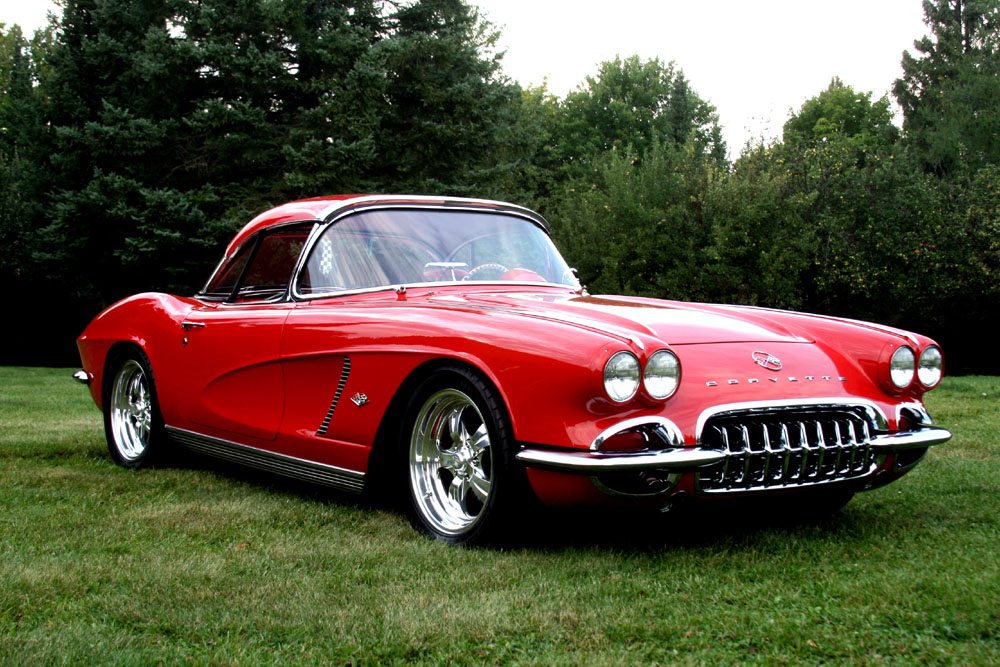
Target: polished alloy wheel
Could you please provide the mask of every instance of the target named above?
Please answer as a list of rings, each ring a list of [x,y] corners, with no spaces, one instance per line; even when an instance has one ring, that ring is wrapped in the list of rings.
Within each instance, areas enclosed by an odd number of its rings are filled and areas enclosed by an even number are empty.
[[[472,528],[483,515],[491,490],[493,475],[493,464],[489,432],[479,408],[469,396],[457,389],[443,389],[431,395],[423,404],[414,423],[409,452],[409,476],[416,509],[433,529],[445,535],[460,535]]]
[[[111,430],[116,448],[124,461],[135,461],[143,456],[149,444],[152,421],[152,400],[146,374],[143,368],[137,361],[130,359],[123,364],[116,375],[112,389],[110,410]]]

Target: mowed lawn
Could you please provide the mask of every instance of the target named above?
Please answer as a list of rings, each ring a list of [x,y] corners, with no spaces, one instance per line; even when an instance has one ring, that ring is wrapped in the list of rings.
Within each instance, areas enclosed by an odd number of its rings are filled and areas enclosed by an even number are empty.
[[[552,515],[533,517],[525,543],[510,551],[455,549],[416,535],[400,512],[364,506],[350,497],[199,459],[180,467],[134,472],[115,467],[107,455],[100,414],[67,369],[0,368],[0,663],[24,665],[50,663],[278,663],[365,664],[394,662],[661,663],[932,662],[1000,664],[1000,377],[952,377],[927,397],[932,416],[956,435],[950,443],[932,450],[914,472],[893,485],[859,495],[840,515],[815,522],[750,521],[710,511],[655,517]]]

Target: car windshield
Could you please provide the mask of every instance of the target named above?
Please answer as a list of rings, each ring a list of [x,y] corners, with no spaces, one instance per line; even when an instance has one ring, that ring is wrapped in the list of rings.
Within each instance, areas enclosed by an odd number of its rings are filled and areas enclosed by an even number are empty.
[[[522,217],[498,212],[454,211],[431,209],[384,209],[353,214],[328,226],[314,245],[296,284],[296,291],[303,295],[411,284],[465,281],[502,281],[559,284],[577,288],[578,283],[547,235],[538,225]]]

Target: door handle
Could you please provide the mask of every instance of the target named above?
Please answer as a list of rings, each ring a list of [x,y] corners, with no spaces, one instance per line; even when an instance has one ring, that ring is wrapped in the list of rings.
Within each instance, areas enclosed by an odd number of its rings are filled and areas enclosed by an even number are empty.
[[[202,322],[183,321],[180,325],[182,329],[189,332],[191,328],[203,328],[207,325]]]

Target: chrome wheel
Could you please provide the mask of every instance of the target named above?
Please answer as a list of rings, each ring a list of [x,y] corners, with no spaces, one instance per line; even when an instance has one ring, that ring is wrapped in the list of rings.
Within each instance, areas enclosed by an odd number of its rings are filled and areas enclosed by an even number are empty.
[[[415,419],[409,449],[409,477],[415,508],[429,527],[443,535],[458,536],[472,529],[484,515],[493,485],[493,455],[488,428],[482,414],[474,401],[466,394],[456,389],[448,388],[435,392],[424,402]]]
[[[114,446],[124,462],[133,462],[142,458],[149,446],[153,415],[153,406],[149,383],[144,368],[136,360],[130,359],[123,363],[115,377],[110,396],[110,428]]]

